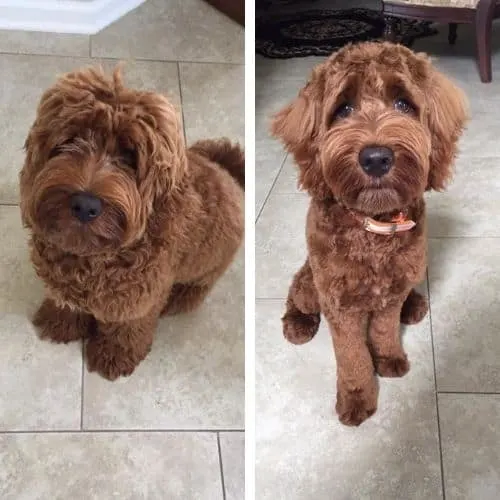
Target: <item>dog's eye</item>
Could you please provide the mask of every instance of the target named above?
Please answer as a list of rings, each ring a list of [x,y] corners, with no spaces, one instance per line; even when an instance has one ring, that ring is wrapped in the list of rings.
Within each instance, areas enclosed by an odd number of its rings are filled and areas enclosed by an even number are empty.
[[[339,106],[337,107],[332,116],[332,120],[347,118],[354,110],[355,109],[353,105],[352,104],[348,102],[344,102]]]
[[[135,170],[137,167],[137,152],[135,149],[131,148],[122,148],[120,151],[120,158],[123,163],[127,166]]]
[[[394,107],[396,110],[406,114],[414,112],[415,110],[414,106],[407,100],[403,98],[399,98],[394,101]]]

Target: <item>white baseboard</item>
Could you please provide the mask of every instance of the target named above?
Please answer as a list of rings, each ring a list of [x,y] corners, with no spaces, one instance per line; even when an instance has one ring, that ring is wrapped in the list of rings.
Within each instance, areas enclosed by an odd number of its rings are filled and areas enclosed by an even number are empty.
[[[144,0],[88,0],[84,1],[72,0],[0,0],[0,29],[85,34],[94,34],[146,1]]]

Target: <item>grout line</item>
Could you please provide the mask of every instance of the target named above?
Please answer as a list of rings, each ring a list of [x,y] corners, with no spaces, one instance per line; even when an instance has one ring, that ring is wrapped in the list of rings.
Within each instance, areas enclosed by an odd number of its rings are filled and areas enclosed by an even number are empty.
[[[467,235],[461,236],[435,236],[429,235],[428,238],[430,240],[452,239],[456,239],[473,240],[483,239],[487,240],[490,239],[499,239],[500,237],[500,236],[465,236]]]
[[[500,397],[500,392],[488,391],[480,391],[476,392],[466,391],[438,391],[438,394],[462,395],[499,395]]]
[[[429,279],[429,271],[427,267],[426,273],[428,305],[429,309],[429,320],[431,340],[432,354],[433,364],[434,386],[436,410],[439,453],[441,479],[442,493],[443,500],[446,500],[445,481],[444,476],[443,453],[442,449],[441,430],[437,384],[436,363],[433,329],[430,288]]]
[[[273,190],[275,186],[283,168],[285,163],[288,156],[288,153],[286,153],[283,159],[278,172],[269,190],[256,218],[255,223],[255,225],[258,221],[264,209]]]
[[[20,52],[0,51],[0,55],[25,56],[58,58],[71,59],[88,59],[89,57],[93,59],[116,61],[129,60],[148,62],[174,63],[178,62],[192,64],[209,64],[216,65],[239,66],[245,66],[244,62],[239,63],[235,62],[219,61],[205,61],[179,60],[169,60],[145,58],[124,55],[119,57],[115,57],[107,56],[107,57],[77,54],[49,54],[37,53],[37,54],[26,52]]]
[[[81,404],[80,425],[80,431],[83,431],[84,411],[84,388],[85,360],[85,343],[86,342],[82,341],[82,360],[81,381]]]
[[[20,206],[19,203],[1,203],[0,201],[0,206],[11,207],[18,207]]]
[[[91,58],[92,58],[92,35],[89,35],[89,52],[88,57]]]
[[[137,434],[150,433],[217,433],[221,432],[228,433],[244,433],[244,429],[114,429],[109,429],[81,430],[77,429],[55,430],[12,430],[0,431],[0,435],[19,434],[102,434],[125,433]]]
[[[223,467],[222,456],[220,438],[220,434],[221,433],[217,432],[217,442],[219,461],[220,473],[221,477],[222,491],[222,496],[223,500],[226,500],[226,492],[224,476]]]
[[[180,63],[178,60],[176,63],[177,68],[178,84],[180,100],[181,107],[181,111],[183,130],[185,143],[187,144],[186,126],[186,122],[184,113],[183,98],[182,92],[181,75]]]

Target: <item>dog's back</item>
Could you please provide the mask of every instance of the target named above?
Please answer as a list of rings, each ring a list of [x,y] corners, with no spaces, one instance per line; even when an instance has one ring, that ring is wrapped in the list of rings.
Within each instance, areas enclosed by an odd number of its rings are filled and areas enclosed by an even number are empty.
[[[212,162],[216,163],[226,170],[238,183],[244,190],[245,184],[245,158],[243,149],[238,144],[234,144],[229,140],[225,138],[217,140],[206,140],[198,141],[189,148],[192,152],[199,154],[207,158]]]

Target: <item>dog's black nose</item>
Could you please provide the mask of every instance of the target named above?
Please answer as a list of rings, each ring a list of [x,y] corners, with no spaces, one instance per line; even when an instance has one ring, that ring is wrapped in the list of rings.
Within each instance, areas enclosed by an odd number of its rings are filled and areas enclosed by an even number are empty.
[[[78,193],[71,196],[70,205],[73,216],[79,219],[81,222],[86,223],[96,218],[101,214],[102,208],[102,204],[100,199],[88,193]]]
[[[361,149],[359,156],[359,162],[364,171],[369,175],[375,177],[381,177],[387,173],[393,165],[394,155],[392,150],[383,146],[371,146]]]

